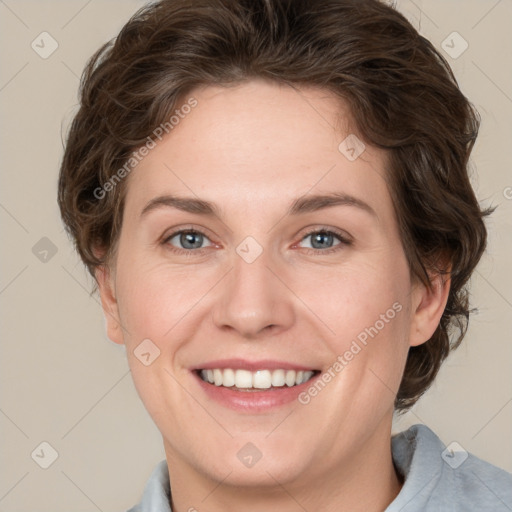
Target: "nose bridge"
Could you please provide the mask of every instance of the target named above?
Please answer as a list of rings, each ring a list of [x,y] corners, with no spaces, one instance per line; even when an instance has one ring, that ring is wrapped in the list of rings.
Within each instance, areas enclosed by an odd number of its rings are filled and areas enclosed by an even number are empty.
[[[222,288],[220,299],[216,302],[214,318],[217,326],[224,329],[228,326],[237,331],[241,336],[252,337],[256,336],[268,327],[273,325],[273,330],[287,327],[293,319],[292,303],[286,288],[275,275],[274,267],[278,264],[272,257],[272,252],[264,247],[252,237],[246,237],[235,249],[231,262],[232,270],[228,274]]]

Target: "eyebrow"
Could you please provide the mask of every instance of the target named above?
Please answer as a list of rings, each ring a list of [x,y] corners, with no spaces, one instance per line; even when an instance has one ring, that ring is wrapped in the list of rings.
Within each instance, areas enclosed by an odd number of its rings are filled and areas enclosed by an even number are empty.
[[[328,194],[303,196],[295,200],[290,206],[287,212],[290,216],[303,214],[321,210],[327,208],[337,206],[348,206],[355,207],[377,217],[375,210],[368,204],[362,200],[353,196],[343,193],[332,193]],[[145,206],[141,212],[140,217],[144,217],[151,211],[165,207],[170,208],[174,208],[188,213],[201,214],[199,215],[222,217],[219,207],[214,203],[201,199],[190,197],[182,197],[174,195],[163,195],[151,199]]]

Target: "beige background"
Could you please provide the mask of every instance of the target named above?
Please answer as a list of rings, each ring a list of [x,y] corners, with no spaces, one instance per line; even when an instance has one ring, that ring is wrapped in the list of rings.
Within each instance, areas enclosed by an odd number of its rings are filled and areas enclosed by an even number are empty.
[[[109,341],[104,334],[104,322],[98,299],[87,294],[93,286],[64,233],[56,205],[56,185],[62,150],[62,140],[76,107],[78,80],[86,60],[101,43],[113,37],[142,2],[134,0],[46,1],[0,0],[1,65],[0,69],[1,155],[0,219],[2,234],[0,293],[2,336],[0,415],[1,443],[0,512],[123,511],[137,503],[153,466],[164,457],[160,435],[139,400],[129,374],[124,348]],[[448,444],[454,440],[469,451],[512,472],[512,341],[512,273],[509,266],[512,252],[512,74],[510,63],[512,44],[512,0],[402,0],[397,7],[438,47],[455,30],[470,44],[457,59],[447,56],[463,90],[482,114],[481,133],[473,155],[474,184],[481,202],[500,206],[489,223],[489,249],[473,279],[473,303],[480,311],[473,317],[465,343],[445,364],[435,385],[413,410],[396,424],[395,431],[414,423],[426,423]],[[30,45],[45,30],[58,42],[58,49],[46,59],[41,58]],[[30,455],[45,440],[59,455],[49,469],[42,469]],[[36,255],[42,237],[47,237],[58,251],[43,263]]]

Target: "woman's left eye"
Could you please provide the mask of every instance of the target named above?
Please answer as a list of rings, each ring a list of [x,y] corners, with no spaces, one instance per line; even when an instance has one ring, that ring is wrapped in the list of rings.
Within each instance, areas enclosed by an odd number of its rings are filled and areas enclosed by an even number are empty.
[[[311,231],[304,236],[301,241],[309,239],[311,240],[310,247],[306,248],[311,250],[315,253],[320,253],[324,254],[339,250],[343,246],[350,245],[351,242],[344,236],[340,233],[325,229]],[[334,239],[338,239],[339,243],[334,245],[333,244]]]

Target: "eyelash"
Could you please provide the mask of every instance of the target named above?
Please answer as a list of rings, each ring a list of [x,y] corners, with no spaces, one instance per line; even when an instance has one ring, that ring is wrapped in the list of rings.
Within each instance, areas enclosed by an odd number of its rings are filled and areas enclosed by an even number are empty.
[[[345,246],[350,246],[353,242],[343,232],[330,228],[324,227],[313,229],[304,234],[300,240],[300,242],[312,235],[320,233],[328,235],[334,235],[340,242],[340,243],[330,248],[324,250],[320,249],[305,248],[307,255],[324,255],[339,251]],[[200,234],[209,239],[207,235],[201,231],[193,228],[188,228],[173,232],[162,241],[162,245],[166,246],[173,253],[189,256],[197,255],[202,256],[208,248],[198,249],[181,249],[174,247],[169,244],[170,240],[178,235],[185,233]]]

